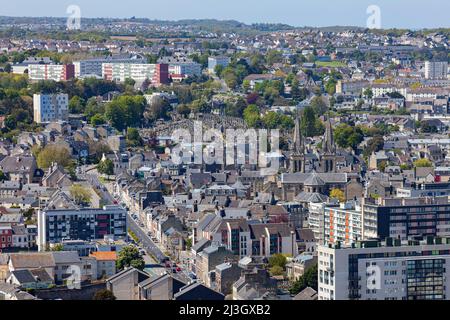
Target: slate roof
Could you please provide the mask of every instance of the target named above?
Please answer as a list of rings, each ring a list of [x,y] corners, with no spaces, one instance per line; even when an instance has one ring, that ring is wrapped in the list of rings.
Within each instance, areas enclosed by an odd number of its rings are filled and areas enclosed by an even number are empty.
[[[317,177],[321,179],[325,184],[342,183],[347,183],[347,173],[316,173]],[[306,180],[313,174],[309,173],[285,173],[281,175],[281,182],[286,183],[305,184]]]
[[[52,253],[11,253],[10,256],[12,266],[16,269],[31,269],[36,268],[55,267],[55,261]]]
[[[77,251],[62,251],[60,252],[52,252],[53,257],[56,264],[65,264],[76,263],[80,262],[80,258]]]
[[[317,300],[318,298],[317,291],[311,288],[312,287],[307,287],[299,293],[292,299],[295,300]]]
[[[20,284],[28,283],[32,283],[36,282],[36,281],[32,273],[27,269],[23,269],[25,270],[20,270],[12,271],[11,273],[17,280]]]

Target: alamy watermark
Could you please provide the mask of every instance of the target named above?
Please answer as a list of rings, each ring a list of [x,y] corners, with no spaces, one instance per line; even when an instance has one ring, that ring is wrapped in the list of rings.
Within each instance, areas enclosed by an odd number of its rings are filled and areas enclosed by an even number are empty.
[[[72,290],[75,289],[81,289],[81,270],[80,266],[76,265],[71,265],[67,268],[66,272],[69,276],[65,279],[67,288]]]
[[[372,29],[381,29],[381,10],[379,6],[377,5],[371,5],[367,8],[366,12],[369,16],[367,19],[367,28]]]
[[[372,265],[367,267],[367,280],[366,285],[368,290],[380,290],[381,288],[381,270],[379,266],[375,265]]]
[[[71,5],[67,7],[66,12],[69,16],[68,16],[66,25],[68,30],[80,30],[81,28],[81,8],[77,5]]]
[[[201,121],[195,121],[193,134],[187,129],[182,128],[174,130],[171,136],[172,140],[176,145],[172,150],[171,159],[174,164],[205,164],[210,165],[214,164],[223,165],[255,165],[260,171],[262,175],[271,175],[277,173],[280,165],[281,152],[279,147],[280,135],[279,130],[275,129],[271,130],[263,129],[226,129],[225,132],[215,129],[209,129],[203,132],[203,126]]]

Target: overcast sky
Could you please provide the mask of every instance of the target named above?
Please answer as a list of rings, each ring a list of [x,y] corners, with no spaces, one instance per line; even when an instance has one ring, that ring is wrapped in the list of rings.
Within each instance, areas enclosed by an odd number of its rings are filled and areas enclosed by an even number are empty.
[[[450,27],[449,17],[450,7],[450,0],[124,0],[1,0],[0,15],[5,16],[66,16],[66,10],[69,5],[79,5],[83,17],[143,17],[152,19],[167,20],[214,18],[222,20],[231,19],[247,23],[260,22],[285,23],[296,26],[325,26],[344,25],[365,26],[369,15],[365,12],[369,5],[378,5],[381,10],[381,27],[386,28],[409,28],[416,29],[421,28]]]

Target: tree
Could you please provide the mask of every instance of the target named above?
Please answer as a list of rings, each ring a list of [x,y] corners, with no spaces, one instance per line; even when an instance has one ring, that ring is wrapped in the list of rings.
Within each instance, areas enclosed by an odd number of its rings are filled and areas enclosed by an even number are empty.
[[[111,122],[111,125],[120,131],[130,126],[133,127],[139,127],[143,120],[143,116],[146,104],[144,96],[132,96],[124,95],[116,98],[112,101],[106,105],[105,115],[107,119]]]
[[[156,97],[151,103],[149,107],[146,111],[145,113],[145,117],[151,122],[153,122],[157,120],[162,118],[165,119],[168,117],[167,114],[171,107],[169,102],[167,99],[160,97]]]
[[[339,189],[335,188],[330,191],[330,198],[335,199],[336,199],[340,202],[344,202],[345,200],[345,195],[343,191]]]
[[[116,265],[118,270],[122,270],[126,267],[133,267],[140,270],[143,270],[145,266],[145,262],[141,256],[138,249],[136,247],[132,246],[126,246],[119,252],[117,262],[116,260]]]
[[[99,114],[96,114],[90,118],[90,123],[94,126],[96,126],[101,125],[106,123],[106,120],[103,115]]]
[[[345,123],[342,123],[335,128],[335,140],[338,145],[343,148],[347,148],[350,147],[355,150],[359,144],[363,141],[364,137],[362,130],[358,127],[354,127],[349,125]]]
[[[314,110],[311,106],[306,106],[303,111],[302,118],[301,116],[300,122],[300,126],[302,134],[306,137],[312,137],[320,135],[324,133],[324,126],[322,122],[317,116],[316,112]]]
[[[314,99],[313,97],[310,104],[314,111],[318,116],[320,116],[324,114],[328,111],[328,107],[326,103],[323,98],[324,97],[319,96],[315,96]]]
[[[318,266],[316,263],[316,265],[306,270],[304,274],[296,281],[290,289],[290,293],[294,295],[297,294],[306,288],[309,287],[317,291],[318,289]]]
[[[73,96],[70,100],[68,105],[70,113],[79,114],[83,113],[85,109],[86,104],[84,100],[78,96]]]
[[[385,172],[385,170],[388,164],[387,161],[383,160],[381,161],[380,162],[377,167],[378,170],[382,172]]]
[[[70,166],[71,162],[71,155],[68,149],[62,146],[51,144],[53,145],[48,145],[43,149],[39,153],[37,159],[37,163],[40,168],[49,168],[52,163],[57,163],[64,167]]]
[[[414,167],[418,168],[421,167],[432,167],[433,165],[431,161],[427,159],[423,158],[424,159],[419,159],[415,161],[414,162]]]
[[[269,266],[273,268],[275,266],[281,267],[283,269],[285,268],[287,261],[287,259],[285,255],[281,254],[273,254],[269,259]]]
[[[93,300],[105,300],[103,301],[110,300],[116,300],[116,298],[111,290],[103,289],[102,290],[98,290],[94,295]]]
[[[438,128],[434,125],[432,125],[428,122],[422,122],[420,126],[421,132],[424,133],[436,133],[438,132]]]
[[[104,142],[100,141],[94,141],[90,140],[88,143],[89,147],[89,152],[92,156],[93,154],[93,159],[92,159],[94,163],[98,163],[103,156],[105,154],[109,154],[111,151],[110,147]]]
[[[363,94],[366,98],[371,99],[373,98],[373,92],[371,88],[368,88],[364,90]]]
[[[126,139],[129,146],[134,147],[141,146],[143,145],[143,141],[139,133],[138,129],[134,128],[128,128],[127,131]]]
[[[284,274],[284,269],[281,267],[277,265],[274,266],[270,268],[270,272],[272,276],[280,276]]]
[[[55,244],[51,249],[51,251],[57,252],[65,250],[64,249],[64,248],[63,244],[59,243],[57,244]]]
[[[99,162],[98,166],[97,164],[97,169],[99,173],[104,174],[109,176],[114,174],[114,165],[112,161],[113,160],[107,159],[104,160]]]
[[[268,65],[272,65],[275,63],[281,62],[283,57],[281,52],[276,50],[270,50],[266,55],[266,61]]]
[[[367,146],[364,150],[364,154],[366,157],[370,155],[374,152],[377,152],[383,149],[384,144],[384,140],[383,136],[376,136],[372,138],[367,142]]]
[[[243,113],[244,119],[247,124],[250,128],[255,128],[259,126],[261,121],[259,108],[256,105],[252,104],[247,106]]]
[[[4,181],[8,179],[7,177],[1,169],[0,171],[0,182]]]
[[[79,184],[73,184],[70,188],[70,193],[72,198],[77,204],[82,205],[89,204],[91,200],[92,196],[90,190],[85,187]]]
[[[337,81],[335,79],[331,78],[330,81],[329,79],[325,85],[325,89],[329,95],[334,95],[336,91],[336,87]]]
[[[246,107],[247,107],[247,103],[246,102],[243,98],[239,97],[234,101],[232,102],[227,104],[226,107],[225,111],[226,115],[234,117],[239,117],[241,118]]]
[[[186,104],[180,104],[179,106],[178,104],[176,111],[181,115],[184,117],[188,116],[189,115],[191,111],[188,105]]]

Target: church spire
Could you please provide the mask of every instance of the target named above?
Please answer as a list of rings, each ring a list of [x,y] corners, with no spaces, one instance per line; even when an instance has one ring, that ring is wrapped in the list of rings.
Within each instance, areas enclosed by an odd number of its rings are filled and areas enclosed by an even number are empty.
[[[298,114],[297,115],[295,121],[295,126],[294,130],[293,143],[294,144],[293,148],[293,152],[296,154],[303,155],[305,150],[305,147],[303,138],[301,134],[300,125],[300,118]]]
[[[336,147],[334,141],[333,135],[333,131],[330,119],[328,117],[325,122],[325,130],[324,139],[322,145],[322,150],[323,154],[335,154],[336,150]]]

